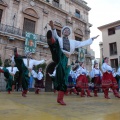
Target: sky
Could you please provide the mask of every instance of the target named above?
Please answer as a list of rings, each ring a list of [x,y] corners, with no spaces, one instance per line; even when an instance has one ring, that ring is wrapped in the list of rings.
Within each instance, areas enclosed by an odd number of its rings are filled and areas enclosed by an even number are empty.
[[[102,35],[101,31],[98,30],[97,27],[110,23],[116,21],[120,20],[120,13],[119,15],[120,9],[120,0],[84,0],[88,3],[87,5],[92,9],[89,12],[89,24],[90,22],[93,26],[90,28],[91,34],[90,32],[90,37],[93,37],[97,35],[100,35],[99,38],[96,39],[90,47],[95,51],[95,58],[100,58],[99,42],[102,41]]]

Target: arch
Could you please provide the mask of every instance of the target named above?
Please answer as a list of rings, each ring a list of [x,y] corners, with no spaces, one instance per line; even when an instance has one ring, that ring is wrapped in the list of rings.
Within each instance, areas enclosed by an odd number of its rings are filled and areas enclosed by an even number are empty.
[[[3,0],[0,0],[0,5],[6,7],[9,5]]]
[[[48,92],[52,92],[53,91],[52,86],[52,80],[50,76],[49,77],[48,73],[52,74],[56,65],[56,63],[54,62],[52,62],[47,66],[46,71],[46,75],[45,79],[46,77],[45,84],[45,91]]]
[[[74,33],[83,37],[83,33],[81,29],[79,28],[77,28],[74,32]]]
[[[27,8],[23,10],[23,13],[36,18],[39,19],[39,17],[36,11],[37,10],[35,10],[32,8]]]

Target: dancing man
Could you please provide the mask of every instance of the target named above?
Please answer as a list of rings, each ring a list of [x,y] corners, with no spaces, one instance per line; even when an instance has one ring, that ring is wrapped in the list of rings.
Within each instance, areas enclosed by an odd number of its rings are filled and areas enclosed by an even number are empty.
[[[16,65],[15,64],[12,60],[11,65],[11,67],[8,67],[4,68],[6,67],[1,67],[0,70],[0,72],[4,73],[5,78],[7,78],[7,83],[6,88],[8,92],[9,95],[13,87],[15,87],[14,82],[15,81],[14,77],[17,71],[18,71],[17,67],[13,67]]]
[[[55,88],[59,91],[58,93],[57,102],[61,104],[61,105],[65,105],[67,104],[63,101],[64,93],[66,92],[67,88],[68,78],[70,70],[70,55],[74,53],[75,49],[75,48],[79,48],[84,46],[92,44],[93,40],[99,36],[97,36],[92,38],[88,40],[80,42],[81,41],[72,40],[67,37],[71,34],[71,29],[67,26],[63,27],[62,32],[63,37],[59,37],[57,34],[56,29],[55,29],[53,21],[50,21],[49,24],[52,30],[53,31],[49,30],[47,33],[47,41],[50,48],[52,54],[52,58],[55,63],[57,64],[55,80],[56,84]]]
[[[23,89],[22,96],[25,97],[26,97],[27,92],[28,90],[29,80],[31,73],[32,70],[34,65],[36,66],[37,65],[42,64],[46,61],[44,60],[38,60],[40,61],[33,59],[31,59],[31,53],[29,53],[27,54],[27,58],[23,58],[22,56],[18,55],[17,50],[17,48],[15,48],[14,51],[14,58],[16,65],[18,69],[21,74],[22,80],[22,85]]]

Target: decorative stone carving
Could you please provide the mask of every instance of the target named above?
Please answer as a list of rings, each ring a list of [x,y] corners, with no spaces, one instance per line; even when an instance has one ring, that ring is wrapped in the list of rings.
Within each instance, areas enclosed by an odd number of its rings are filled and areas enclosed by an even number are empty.
[[[36,18],[40,18],[39,17],[37,13],[34,9],[30,8],[26,8],[28,9],[23,10],[23,13]]]

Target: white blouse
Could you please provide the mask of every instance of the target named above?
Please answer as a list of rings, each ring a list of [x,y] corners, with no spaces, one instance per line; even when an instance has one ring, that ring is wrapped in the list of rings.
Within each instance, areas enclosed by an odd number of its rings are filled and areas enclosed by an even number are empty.
[[[71,39],[69,39],[70,43],[70,52],[63,50],[63,39],[57,35],[57,33],[55,29],[53,31],[52,29],[52,34],[55,39],[58,39],[60,46],[61,50],[62,48],[63,53],[65,53],[70,56],[70,55],[74,53],[76,47],[77,48],[78,48],[92,44],[93,40],[91,39],[86,40],[81,42],[82,41],[78,41]]]
[[[13,69],[12,71],[12,67],[6,67],[6,70],[7,68],[10,74],[14,74],[15,75],[17,71],[20,71],[16,68],[18,67],[13,67]]]
[[[119,75],[120,77],[120,66],[117,71],[117,75]]]
[[[90,74],[91,78],[99,76],[102,76],[102,71],[101,73],[100,69],[93,68]]]
[[[105,72],[112,72],[112,67],[106,63],[103,63],[101,69],[102,67],[102,71]]]
[[[33,78],[37,78],[37,73],[33,70],[32,69],[31,73],[33,77]]]
[[[42,80],[43,76],[42,72],[38,72],[37,78],[38,80]]]
[[[42,64],[46,61],[44,60],[38,60],[40,61],[33,59],[29,59],[29,65],[28,67],[28,62],[27,58],[24,58],[23,60],[26,67],[30,69],[32,69],[34,65],[36,66],[37,65]]]
[[[79,67],[77,71],[77,77],[80,75],[88,75],[88,72],[85,68]]]

